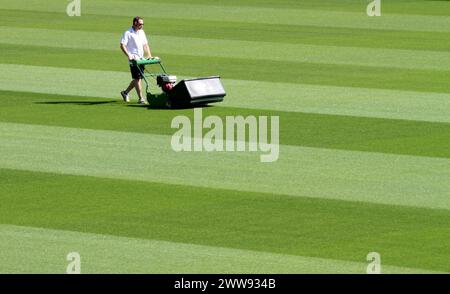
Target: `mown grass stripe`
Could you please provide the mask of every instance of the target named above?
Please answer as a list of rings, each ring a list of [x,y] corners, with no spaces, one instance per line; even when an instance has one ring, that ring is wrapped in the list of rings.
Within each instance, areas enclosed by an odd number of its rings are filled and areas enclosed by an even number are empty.
[[[273,82],[250,81],[229,79],[222,79],[228,95],[220,106],[290,112],[300,112],[355,116],[439,122],[450,122],[450,98],[448,94],[407,91],[400,91],[347,87],[341,87]],[[21,93],[13,97],[27,96],[26,92],[58,95],[71,95],[81,97],[99,97],[117,99],[121,86],[125,87],[130,77],[129,73],[121,72],[86,70],[51,67],[42,67],[22,65],[10,65],[0,64],[0,77],[3,82],[0,86],[0,90],[16,91]],[[193,71],[198,71],[199,76],[207,75],[202,67],[196,70],[186,64],[186,68]],[[49,101],[68,100],[63,97],[49,96]],[[2,94],[5,100],[1,103],[6,103],[11,93]],[[14,103],[24,104],[15,98]],[[127,69],[127,65],[123,65],[118,67]],[[131,96],[135,99],[136,94],[131,92]]]
[[[447,244],[450,232],[448,227],[449,211],[397,206],[392,206],[363,203],[265,194],[175,185],[73,176],[0,169],[2,183],[0,223],[120,236],[127,237],[248,250],[291,255],[294,263],[298,260],[294,256],[307,256],[348,261],[365,262],[367,252],[377,251],[382,255],[382,265],[389,265],[445,271],[449,271],[447,258],[449,251]],[[35,189],[38,182],[40,189]],[[221,252],[219,247],[215,253]]]
[[[150,18],[155,15],[169,19],[178,18],[198,19],[232,21],[256,23],[323,26],[328,27],[339,27],[417,31],[450,32],[450,16],[434,16],[391,14],[384,14],[383,18],[371,18],[366,15],[365,9],[356,12],[282,8],[278,9],[268,8],[233,6],[232,7],[188,4],[152,3],[144,6],[141,2],[117,1],[112,6],[109,0],[98,0],[94,2],[86,2],[82,10],[82,14],[92,14],[126,16],[134,16],[138,10],[141,16]],[[12,2],[5,0],[1,8],[15,10],[56,12],[65,13],[67,3],[55,0],[47,1],[45,7],[40,0],[17,0]]]
[[[243,1],[239,0],[219,0],[212,2],[209,0],[195,0],[190,2],[198,5],[227,6],[265,7],[275,9],[279,8],[324,10],[360,12],[365,10],[368,4],[372,0],[323,0],[319,1],[313,0],[250,0]],[[408,14],[429,15],[441,15],[448,16],[446,12],[450,5],[444,0],[431,1],[429,0],[391,0],[383,4],[383,12],[388,13]],[[184,4],[185,0],[175,0],[170,3],[175,3]],[[153,0],[154,2],[163,3],[167,3],[163,0]],[[143,2],[147,0],[133,0],[136,2]],[[111,0],[114,1],[124,1],[122,0]]]
[[[379,119],[304,113],[280,112],[272,110],[249,109],[222,107],[210,107],[203,110],[205,116],[210,115],[217,115],[223,119],[227,116],[233,116],[240,115],[245,116],[276,115],[282,118],[283,124],[289,126],[280,128],[280,139],[284,145],[302,146],[413,155],[417,156],[442,157],[449,158],[448,139],[450,135],[449,124]],[[0,121],[9,122],[93,129],[125,131],[139,133],[172,135],[174,130],[170,128],[172,118],[176,115],[183,114],[193,119],[192,110],[155,110],[139,107],[135,104],[128,105],[116,100],[109,100],[78,97],[42,94],[33,94],[17,92],[0,92],[0,97],[2,101],[0,109]]]
[[[262,42],[196,38],[165,36],[152,36],[150,41],[153,49],[161,54],[180,54],[196,56],[251,59],[259,60],[263,63],[267,61],[282,61],[294,63],[306,63],[349,65],[381,67],[407,69],[417,69],[450,70],[450,53],[444,52],[391,49],[374,49],[368,48],[294,44],[283,44],[272,42]],[[117,51],[121,32],[113,33],[86,32],[59,30],[16,28],[17,37],[1,38],[2,44],[42,46],[65,48],[112,50]],[[7,36],[10,31],[10,27],[0,27],[0,36]]]
[[[339,65],[308,63],[297,63],[274,61],[251,60],[239,58],[227,58],[183,55],[172,55],[164,54],[164,61],[169,71],[180,76],[189,76],[193,77],[219,75],[223,78],[237,80],[249,80],[320,85],[383,89],[444,93],[450,93],[448,78],[449,71],[417,70],[347,65]],[[127,62],[119,52],[72,49],[68,49],[28,46],[18,49],[14,46],[5,46],[5,52],[0,58],[0,64],[15,64],[65,68],[92,69],[107,71],[129,71]]]
[[[146,20],[146,32],[151,36],[167,36],[230,40],[274,42],[280,44],[301,44],[335,46],[373,48],[408,49],[449,52],[450,44],[450,34],[441,32],[422,32],[349,28],[286,25],[274,24],[259,24],[240,22],[227,22],[220,20],[208,20],[174,19],[169,22],[164,18],[154,16]],[[42,29],[62,29],[72,31],[78,31],[112,33],[123,32],[130,22],[130,17],[101,15],[83,15],[82,22],[60,13],[25,11],[19,10],[13,11],[0,9],[0,26],[11,27]],[[51,18],[52,22],[44,21]]]
[[[272,110],[249,109],[222,107],[203,108],[204,116],[216,115],[225,120],[225,116],[246,116],[276,115],[282,118],[283,124],[290,127],[282,127],[280,131],[280,139],[284,145],[303,146],[337,149],[413,155],[417,156],[440,157],[449,158],[448,137],[450,133],[450,124],[429,123],[414,121],[406,121],[304,113],[280,112]],[[172,118],[176,115],[183,114],[193,119],[192,110],[154,110],[132,104],[128,105],[116,100],[109,100],[67,96],[10,92],[0,92],[0,121],[9,122],[106,130],[123,131],[139,133],[171,135],[174,130],[170,128]]]
[[[69,252],[78,252],[82,259],[82,274],[105,273],[161,273],[165,274],[196,273],[221,273],[225,274],[236,273],[242,274],[281,273],[365,273],[366,263],[287,255],[264,252],[188,244],[163,241],[139,239],[96,234],[7,225],[0,225],[0,273],[31,273],[35,274],[52,273],[65,273],[67,265],[65,258]],[[383,273],[434,273],[426,270],[383,265]]]
[[[268,8],[273,9],[277,9],[281,8],[288,9],[306,9],[324,11],[362,12],[364,12],[370,0],[323,0],[319,1],[313,0],[304,0],[300,1],[294,0],[247,0],[243,1],[239,0],[219,0],[212,2],[209,0],[195,0],[190,3],[197,5],[217,7],[217,6],[226,7]],[[406,14],[427,15],[439,15],[446,16],[449,4],[444,0],[438,0],[434,1],[426,0],[391,0],[383,5],[383,12],[388,13]],[[135,0],[131,3],[138,5],[148,4],[146,0]],[[185,0],[175,0],[170,2],[177,5],[182,4],[186,4]],[[152,4],[167,4],[167,2],[162,0],[152,0]],[[110,0],[110,3],[123,2],[123,0]],[[30,2],[34,5],[36,3]],[[62,7],[62,5],[57,7]]]
[[[281,117],[284,126],[280,130],[280,140],[285,145],[304,146],[337,149],[389,153],[421,156],[449,158],[448,138],[450,134],[449,124],[356,117],[318,114],[283,112],[268,110],[221,107],[203,108],[204,115],[216,115],[225,120],[225,116],[268,116],[275,115]],[[170,128],[172,117],[182,114],[193,119],[193,113],[191,109],[181,110],[153,110],[133,104],[129,105],[117,100],[109,100],[78,97],[42,94],[34,94],[18,92],[0,92],[0,97],[2,101],[0,109],[0,121],[9,122],[93,129],[125,131],[139,133],[172,135],[174,130]]]
[[[141,134],[6,123],[0,123],[2,152],[0,156],[0,166],[5,168],[91,176],[178,184],[280,194],[296,196],[308,195],[312,197],[446,209],[450,209],[449,193],[450,159],[445,159],[323,149],[281,145],[278,162],[260,163],[260,152],[174,152],[170,146],[171,136]]]
[[[313,113],[397,119],[442,122],[450,123],[450,95],[439,93],[423,93],[419,92],[348,87],[342,87],[300,84],[274,83],[269,82],[225,80],[225,84],[229,85],[227,91],[229,95],[223,105],[241,108],[260,109],[279,111]]]

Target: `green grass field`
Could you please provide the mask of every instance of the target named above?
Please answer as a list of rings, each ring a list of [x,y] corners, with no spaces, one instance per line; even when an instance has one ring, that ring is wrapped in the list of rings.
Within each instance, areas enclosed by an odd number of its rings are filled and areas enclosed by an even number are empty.
[[[169,2],[160,0],[82,0],[82,17],[67,17],[65,0],[0,0],[0,273],[66,273],[68,252],[80,252],[82,273],[366,273],[368,252],[380,252],[383,273],[450,273],[450,1],[382,0],[382,17],[366,16],[367,0],[173,0]],[[203,116],[280,116],[280,156],[275,163],[261,163],[256,152],[174,152],[171,147],[171,120],[178,115],[193,117],[193,109],[165,110],[137,106],[134,91],[130,105],[122,102],[119,94],[130,82],[127,60],[119,49],[119,39],[136,14],[145,18],[145,29],[154,55],[160,56],[170,72],[180,77],[199,77],[219,74],[227,92],[224,102],[203,109]]]

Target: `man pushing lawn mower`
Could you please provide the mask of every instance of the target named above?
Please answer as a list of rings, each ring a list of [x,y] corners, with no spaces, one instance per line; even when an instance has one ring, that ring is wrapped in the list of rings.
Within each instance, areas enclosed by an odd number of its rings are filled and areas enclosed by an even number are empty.
[[[125,32],[121,40],[120,45],[121,49],[128,59],[131,73],[133,79],[126,90],[121,92],[122,99],[126,102],[130,102],[129,95],[130,91],[135,88],[139,99],[138,104],[147,104],[147,103],[142,94],[142,81],[143,77],[142,73],[144,70],[144,65],[138,65],[132,60],[139,60],[144,58],[144,52],[146,59],[153,59],[144,30],[143,31],[144,22],[142,18],[137,16],[133,18],[133,24],[131,28]]]
[[[123,52],[127,57],[133,79],[127,89],[121,92],[121,96],[125,102],[129,102],[129,92],[135,87],[139,100],[139,104],[146,104],[150,103],[151,108],[159,107],[170,108],[192,107],[199,106],[211,103],[221,102],[226,94],[219,76],[214,76],[202,78],[185,79],[176,84],[176,76],[168,74],[159,57],[152,57],[146,36],[143,30],[144,20],[138,16],[133,19],[133,26],[125,32],[120,45]],[[159,65],[160,72],[150,71],[144,67],[149,65]],[[147,101],[142,94],[142,80],[144,80],[146,87],[146,95]],[[160,93],[154,92],[155,83],[158,88]]]

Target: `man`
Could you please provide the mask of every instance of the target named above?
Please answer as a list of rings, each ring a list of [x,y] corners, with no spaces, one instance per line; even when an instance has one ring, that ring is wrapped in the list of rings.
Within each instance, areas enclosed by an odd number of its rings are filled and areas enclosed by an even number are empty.
[[[133,20],[133,24],[131,28],[125,32],[122,38],[120,43],[120,47],[123,52],[127,57],[129,62],[131,74],[133,79],[126,90],[122,91],[121,94],[122,97],[125,102],[129,102],[129,92],[135,87],[137,94],[139,98],[139,104],[147,104],[146,100],[142,97],[142,75],[137,66],[133,65],[132,60],[136,60],[144,58],[153,58],[150,51],[147,38],[143,29],[144,23],[143,19],[137,16]],[[140,67],[143,72],[144,66],[141,65]]]

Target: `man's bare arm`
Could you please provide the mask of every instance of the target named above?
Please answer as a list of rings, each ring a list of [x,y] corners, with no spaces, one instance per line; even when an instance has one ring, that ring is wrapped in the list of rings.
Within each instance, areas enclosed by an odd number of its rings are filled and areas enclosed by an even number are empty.
[[[129,53],[125,46],[126,45],[120,44],[120,47],[122,51],[127,57],[130,61],[132,58],[132,57]]]
[[[152,58],[152,56],[149,45],[147,44],[146,44],[143,46],[146,57],[148,60],[148,58]]]

